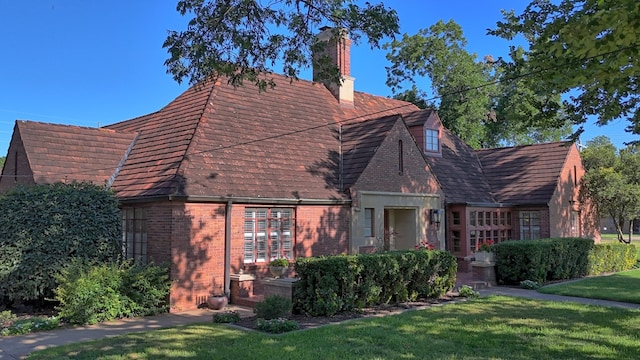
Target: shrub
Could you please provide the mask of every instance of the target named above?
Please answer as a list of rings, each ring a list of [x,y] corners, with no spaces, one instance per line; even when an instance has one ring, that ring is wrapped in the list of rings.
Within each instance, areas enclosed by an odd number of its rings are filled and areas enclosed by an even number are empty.
[[[168,267],[164,266],[134,264],[130,261],[99,264],[95,265],[76,260],[63,270],[58,279],[60,284],[56,290],[56,299],[61,303],[58,307],[60,317],[68,322],[76,324],[91,324],[120,318],[154,314],[166,311],[167,307],[165,301],[170,289],[170,283],[168,275]]]
[[[219,313],[215,313],[213,316],[213,322],[216,323],[236,323],[241,320],[240,319],[240,315],[238,311],[225,311],[227,312]]]
[[[78,258],[95,261],[114,261],[121,252],[121,223],[116,198],[113,193],[101,187],[86,183],[75,183],[67,184],[57,183],[49,185],[19,186],[0,198],[0,269],[0,293],[5,296],[0,301],[21,301],[40,300],[53,296],[53,290],[58,286],[56,275],[71,259]]]
[[[299,325],[296,321],[283,318],[271,319],[269,320],[260,318],[256,320],[256,327],[258,330],[270,333],[282,333],[291,331],[299,329]]]
[[[496,276],[498,283],[515,285],[524,280],[530,280],[542,283],[548,281],[569,279],[588,275],[588,255],[593,246],[593,240],[580,238],[554,238],[549,239],[514,241],[508,241],[493,245],[493,249],[496,254]]]
[[[4,325],[0,330],[0,335],[4,336],[28,334],[34,332],[54,329],[60,326],[59,318],[55,317],[30,317],[32,318],[16,320],[5,327]]]
[[[347,311],[368,306],[409,301],[419,298],[433,298],[440,297],[453,288],[455,284],[457,265],[456,259],[449,253],[437,250],[430,251],[396,251],[380,253],[345,256],[334,256],[296,259],[295,270],[299,278],[294,287],[294,311],[314,316],[330,316],[342,311]]]
[[[284,317],[290,314],[292,308],[292,304],[291,300],[277,295],[272,295],[267,297],[262,301],[256,304],[254,311],[258,318],[261,318],[267,320],[275,319]]]
[[[271,261],[270,260],[269,266],[276,267],[288,267],[289,265],[289,260],[285,258],[278,258]]]
[[[466,298],[475,298],[479,297],[479,293],[472,288],[468,285],[464,285],[460,288],[459,293],[459,295]]]
[[[636,263],[637,259],[636,247],[632,244],[613,244],[608,243],[604,244],[596,244],[591,252],[589,256],[589,274],[594,275],[610,272],[622,271],[632,269]]]
[[[524,289],[536,290],[536,289],[540,288],[540,284],[538,282],[530,280],[524,280],[520,282],[520,287]]]

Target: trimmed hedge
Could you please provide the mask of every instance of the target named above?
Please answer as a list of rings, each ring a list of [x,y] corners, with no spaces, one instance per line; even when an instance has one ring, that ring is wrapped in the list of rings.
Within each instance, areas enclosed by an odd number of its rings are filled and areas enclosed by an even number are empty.
[[[589,255],[589,275],[595,275],[605,273],[623,271],[633,268],[637,261],[637,253],[636,246],[632,244],[611,243],[603,244],[596,244]]]
[[[423,298],[436,298],[443,295],[455,286],[457,266],[456,258],[448,252],[440,251],[424,251],[399,251],[371,254],[302,258],[295,261],[295,270],[300,279],[295,283],[294,294],[294,312],[307,314],[313,316],[330,316],[340,312],[375,305],[401,302]]]
[[[635,246],[631,246],[623,244],[594,244],[593,239],[577,238],[552,238],[546,239],[502,242],[493,246],[493,250],[496,254],[496,279],[499,284],[516,285],[525,280],[529,280],[541,283],[552,281],[571,279],[608,272],[627,270],[633,267],[636,262]]]
[[[45,185],[20,186],[0,197],[0,268],[0,293],[5,296],[0,301],[19,301],[40,300],[53,296],[53,290],[58,284],[55,277],[70,260],[77,258],[99,262],[116,260],[122,251],[121,238],[121,222],[115,194],[101,187],[87,183],[56,184]]]

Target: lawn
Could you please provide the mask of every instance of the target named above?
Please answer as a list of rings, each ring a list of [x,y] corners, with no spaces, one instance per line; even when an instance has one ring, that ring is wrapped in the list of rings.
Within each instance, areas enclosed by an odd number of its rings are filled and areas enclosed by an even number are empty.
[[[640,358],[640,310],[627,310],[561,302],[549,302],[493,296],[390,316],[355,320],[335,325],[278,335],[249,332],[219,324],[207,323],[126,335],[92,342],[74,344],[33,353],[28,359],[175,359],[179,358],[202,359],[395,359],[577,359],[581,358],[620,359]]]
[[[572,282],[546,286],[538,290],[539,292],[551,294],[574,296],[579,297],[619,301],[640,304],[640,269],[638,269],[605,276],[591,277]]]

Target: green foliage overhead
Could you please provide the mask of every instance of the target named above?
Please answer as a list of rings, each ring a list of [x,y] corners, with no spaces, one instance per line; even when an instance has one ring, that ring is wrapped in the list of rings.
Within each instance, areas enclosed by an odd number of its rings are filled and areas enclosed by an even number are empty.
[[[423,29],[411,36],[405,34],[401,40],[396,40],[384,46],[390,51],[386,58],[392,63],[387,69],[387,82],[398,99],[409,101],[422,108],[431,107],[436,108],[444,126],[474,148],[527,144],[550,141],[558,141],[571,133],[571,127],[559,111],[559,95],[546,95],[534,82],[508,81],[505,77],[512,73],[507,69],[510,65],[502,61],[496,61],[489,55],[479,62],[476,55],[465,51],[467,42],[459,25],[452,20],[448,22],[439,21],[427,29]],[[427,101],[427,92],[417,88],[415,78],[428,77],[431,82],[432,101]],[[513,50],[511,57],[522,56],[521,52]],[[412,89],[401,91],[406,84],[410,84]]]
[[[2,169],[6,160],[6,157],[0,157],[0,170]]]
[[[631,145],[618,152],[607,136],[599,136],[588,142],[581,155],[586,169],[586,173],[582,180],[581,197],[583,201],[588,199],[594,206],[600,217],[612,217],[619,241],[629,243],[632,237],[631,231],[628,239],[624,239],[623,232],[625,222],[632,223],[633,219],[640,217],[640,175],[637,171],[640,167],[640,150],[637,145]]]
[[[185,79],[191,84],[220,75],[226,76],[233,85],[241,85],[245,78],[263,89],[276,85],[269,74],[274,72],[275,63],[282,63],[282,74],[293,79],[297,77],[301,68],[311,65],[313,51],[320,49],[315,37],[323,25],[346,30],[352,40],[357,41],[364,35],[372,47],[377,47],[381,39],[397,33],[399,27],[396,12],[379,4],[363,3],[352,0],[287,0],[276,2],[262,2],[251,0],[180,0],[176,9],[182,16],[189,14],[193,17],[184,31],[170,31],[163,45],[168,51],[170,56],[165,62],[168,71],[178,83]],[[339,83],[339,74],[336,67],[332,65],[321,76]],[[334,38],[339,36],[336,30]],[[320,63],[324,59],[315,59]]]
[[[510,40],[521,34],[528,42],[528,49],[524,53],[524,62],[515,62],[511,73],[517,77],[524,68],[529,79],[551,94],[569,95],[564,103],[565,110],[572,123],[582,126],[590,116],[596,116],[598,125],[603,125],[614,119],[627,118],[630,122],[628,130],[640,134],[640,114],[638,108],[640,98],[639,75],[640,59],[638,52],[640,45],[640,2],[636,0],[565,0],[559,1],[533,0],[519,16],[512,12],[503,12],[504,21],[498,23],[496,28],[488,33]]]
[[[71,259],[77,258],[95,261],[110,261],[116,259],[121,253],[121,223],[116,199],[113,193],[95,185],[84,183],[67,184],[57,183],[50,185],[38,185],[26,187],[19,187],[0,197],[0,278],[0,291],[6,298],[1,300],[19,301],[38,300],[53,296],[53,291],[57,285],[56,276]]]

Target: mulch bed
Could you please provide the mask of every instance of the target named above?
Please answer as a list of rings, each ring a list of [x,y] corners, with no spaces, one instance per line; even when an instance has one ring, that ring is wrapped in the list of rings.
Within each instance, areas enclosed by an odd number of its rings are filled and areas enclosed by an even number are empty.
[[[466,298],[450,293],[438,299],[427,299],[410,302],[394,304],[390,304],[367,308],[356,311],[344,312],[331,316],[322,316],[314,317],[301,314],[293,314],[286,317],[299,323],[299,330],[314,328],[326,325],[340,323],[348,320],[371,317],[378,317],[399,314],[405,311],[423,309],[465,299]],[[252,330],[256,330],[256,316],[242,318],[239,322],[234,323],[233,325],[239,327]]]

